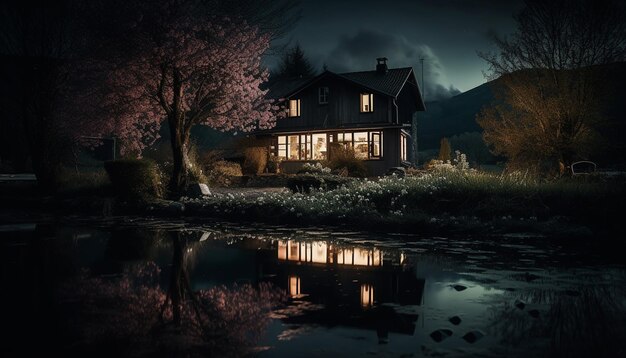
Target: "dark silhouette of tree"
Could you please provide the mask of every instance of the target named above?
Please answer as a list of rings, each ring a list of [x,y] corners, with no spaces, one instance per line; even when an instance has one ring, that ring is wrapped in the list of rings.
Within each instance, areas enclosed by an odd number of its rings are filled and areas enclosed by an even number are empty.
[[[68,0],[45,2],[29,0],[21,1],[9,0],[0,7],[0,53],[7,61],[2,64],[8,67],[2,70],[9,72],[8,76],[2,80],[6,86],[11,86],[11,106],[15,107],[14,113],[2,113],[2,120],[16,120],[21,122],[32,161],[32,166],[40,187],[47,191],[54,191],[58,177],[59,161],[63,154],[63,134],[59,125],[61,121],[58,111],[61,88],[65,82],[67,74],[64,67],[68,62],[75,47],[73,35],[75,3]]]
[[[543,174],[561,172],[574,161],[588,157],[600,142],[598,130],[604,119],[601,114],[603,105],[608,97],[603,83],[608,75],[601,65],[624,60],[626,53],[626,26],[623,3],[612,0],[600,0],[550,1],[526,0],[524,9],[515,16],[517,30],[510,38],[502,38],[494,35],[493,40],[500,51],[496,53],[479,54],[490,64],[490,79],[496,79],[494,91],[497,100],[478,115],[477,120],[484,130],[484,139],[492,148],[495,154],[507,156],[510,168],[532,170]]]
[[[315,75],[315,71],[306,56],[299,44],[297,44],[285,52],[281,58],[277,72],[272,75],[272,77],[277,79],[282,78],[293,78],[304,77],[302,78],[310,77]]]
[[[480,132],[467,132],[450,137],[450,143],[453,150],[458,151],[467,155],[468,161],[477,164],[485,164],[490,161],[494,160],[493,156],[490,152],[484,141]]]
[[[85,341],[77,342],[78,349],[101,349],[108,353],[115,353],[119,355],[137,355],[164,354],[169,356],[210,355],[223,356],[244,355],[259,339],[270,319],[269,314],[272,308],[282,303],[287,298],[283,291],[266,283],[259,283],[257,288],[249,284],[215,287],[194,291],[191,286],[189,272],[192,265],[193,248],[201,244],[180,232],[171,232],[168,240],[163,240],[162,244],[168,243],[172,250],[169,284],[166,289],[160,286],[161,269],[152,262],[135,265],[126,269],[120,277],[113,279],[94,277],[88,272],[84,272],[65,286],[61,293],[62,297],[77,303],[77,314],[80,319],[81,338]]]

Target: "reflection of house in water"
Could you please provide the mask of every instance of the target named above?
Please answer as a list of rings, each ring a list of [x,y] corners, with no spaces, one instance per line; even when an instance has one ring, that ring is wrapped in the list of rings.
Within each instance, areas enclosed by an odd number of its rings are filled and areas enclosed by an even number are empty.
[[[300,241],[286,240],[277,242],[277,261],[271,260],[264,267],[264,272],[275,277],[275,283],[286,290],[294,299],[302,299],[318,304],[323,304],[324,309],[285,319],[289,323],[312,323],[330,326],[349,326],[366,329],[376,329],[379,333],[388,331],[409,334],[413,333],[418,315],[402,314],[398,313],[392,308],[380,304],[391,303],[407,305],[420,305],[425,281],[417,278],[413,268],[406,264],[404,254],[385,252],[373,247],[348,246],[338,245],[323,241]]]

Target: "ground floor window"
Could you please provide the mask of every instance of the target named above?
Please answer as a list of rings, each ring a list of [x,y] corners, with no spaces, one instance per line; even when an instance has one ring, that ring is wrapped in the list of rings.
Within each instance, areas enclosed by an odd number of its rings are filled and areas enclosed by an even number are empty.
[[[318,133],[314,134],[303,134],[282,136],[278,136],[277,141],[277,156],[285,160],[323,160],[327,158],[328,150],[329,134],[325,133]],[[333,141],[331,137],[329,141]]]
[[[337,142],[341,143],[354,149],[356,157],[360,159],[378,159],[382,157],[382,146],[383,140],[382,131],[368,131],[366,132],[341,132],[337,134]]]
[[[382,157],[382,131],[364,131],[362,132],[347,132],[313,133],[286,135],[282,135],[277,137],[276,155],[284,160],[323,160],[328,159],[329,146],[334,140],[347,146],[354,149],[356,157],[360,159],[378,159]]]
[[[401,160],[404,161],[408,161],[407,150],[407,145],[408,141],[407,139],[407,135],[403,133],[401,133],[401,142],[400,140],[401,146]]]

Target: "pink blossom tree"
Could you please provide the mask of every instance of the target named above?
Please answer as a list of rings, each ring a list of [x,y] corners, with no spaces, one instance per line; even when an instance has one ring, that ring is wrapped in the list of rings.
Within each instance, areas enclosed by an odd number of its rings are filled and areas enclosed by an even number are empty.
[[[173,167],[170,189],[173,195],[183,193],[189,182],[190,161],[188,156],[191,128],[196,125],[206,125],[218,130],[237,130],[246,132],[257,128],[261,129],[273,126],[277,108],[268,101],[261,86],[268,79],[268,71],[261,64],[261,57],[269,47],[270,35],[263,33],[243,20],[207,15],[210,11],[193,1],[172,1],[148,5],[136,4],[134,16],[128,16],[127,31],[119,41],[111,41],[100,49],[100,60],[91,63],[98,73],[105,74],[99,81],[100,85],[92,88],[93,92],[84,92],[82,97],[101,115],[83,116],[77,127],[81,133],[112,134],[121,139],[123,153],[141,155],[141,151],[156,140],[162,123],[167,122],[171,139]]]

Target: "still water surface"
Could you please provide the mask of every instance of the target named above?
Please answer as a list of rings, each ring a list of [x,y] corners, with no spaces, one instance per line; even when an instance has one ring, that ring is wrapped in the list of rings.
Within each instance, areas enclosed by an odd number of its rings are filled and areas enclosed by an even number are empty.
[[[49,353],[151,356],[237,355],[322,357],[333,356],[625,356],[626,266],[587,246],[565,246],[544,239],[514,236],[492,238],[468,237],[449,238],[396,234],[372,234],[328,229],[244,226],[223,223],[197,224],[123,220],[107,223],[0,226],[5,305],[4,326],[12,328],[2,349],[11,356],[23,356],[44,346]],[[182,302],[178,321],[185,329],[171,328],[177,312],[167,302]],[[215,310],[198,310],[202,302],[211,302]],[[255,295],[259,287],[267,291],[265,295]]]

